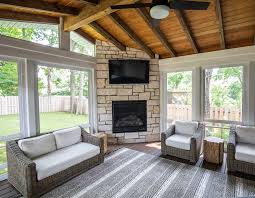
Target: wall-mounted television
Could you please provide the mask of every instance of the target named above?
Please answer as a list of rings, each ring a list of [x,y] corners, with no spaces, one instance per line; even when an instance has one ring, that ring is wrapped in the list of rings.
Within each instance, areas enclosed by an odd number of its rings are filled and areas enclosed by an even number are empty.
[[[149,61],[147,60],[109,60],[109,83],[112,84],[145,84],[149,83]]]

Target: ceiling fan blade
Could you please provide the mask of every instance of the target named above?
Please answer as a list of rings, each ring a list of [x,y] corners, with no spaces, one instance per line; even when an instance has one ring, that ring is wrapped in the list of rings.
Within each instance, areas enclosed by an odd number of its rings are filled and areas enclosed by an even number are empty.
[[[137,8],[149,7],[153,4],[149,3],[137,3],[135,4],[131,4],[121,5],[117,5],[111,6],[111,9],[122,9]]]
[[[207,10],[208,6],[209,8],[210,3],[208,2],[202,2],[192,1],[188,1],[172,0],[174,1],[170,3],[171,10],[172,9],[189,10]]]

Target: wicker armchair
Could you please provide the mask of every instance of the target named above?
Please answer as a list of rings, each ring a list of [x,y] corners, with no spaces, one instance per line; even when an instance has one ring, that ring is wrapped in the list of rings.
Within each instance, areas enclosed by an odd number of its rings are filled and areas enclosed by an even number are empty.
[[[188,160],[192,163],[196,163],[198,161],[200,154],[203,136],[204,136],[204,129],[205,127],[203,123],[198,123],[198,125],[197,129],[190,138],[190,149],[182,149],[177,147],[169,146],[166,144],[166,140],[170,137],[174,135],[175,135],[175,125],[171,125],[167,130],[161,134],[161,150],[163,155],[168,155],[176,157],[183,159]]]
[[[227,164],[228,172],[240,172],[248,174],[255,175],[255,143],[254,139],[255,139],[254,133],[255,131],[255,127],[251,128],[253,131],[252,130],[250,134],[252,136],[247,136],[249,140],[246,144],[244,140],[242,142],[242,137],[239,137],[237,130],[237,127],[241,127],[239,126],[231,126],[230,129],[229,140],[227,146]],[[247,126],[246,130],[250,128],[248,127]],[[247,148],[248,152],[246,153]],[[243,135],[245,134],[244,132]]]
[[[64,183],[74,177],[90,169],[104,161],[104,155],[103,140],[89,134],[81,127],[82,138],[82,142],[89,143],[100,147],[100,153],[93,157],[75,165],[67,169],[38,181],[37,177],[36,164],[22,152],[18,145],[18,140],[12,141],[7,142],[6,147],[7,152],[8,172],[8,180],[24,197],[29,198],[39,197],[43,194]]]

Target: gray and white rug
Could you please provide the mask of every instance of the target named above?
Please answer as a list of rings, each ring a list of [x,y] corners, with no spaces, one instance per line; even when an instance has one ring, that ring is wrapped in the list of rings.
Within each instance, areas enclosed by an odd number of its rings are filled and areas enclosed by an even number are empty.
[[[125,148],[117,151],[105,159],[104,163],[73,179],[63,185],[44,195],[43,198],[222,198],[224,197],[229,198],[255,195],[255,182],[230,176],[193,166],[184,164],[133,150]]]

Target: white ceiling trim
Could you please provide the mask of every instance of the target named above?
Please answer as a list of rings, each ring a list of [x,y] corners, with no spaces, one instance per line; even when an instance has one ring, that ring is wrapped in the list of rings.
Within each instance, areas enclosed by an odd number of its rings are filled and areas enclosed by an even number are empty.
[[[79,67],[83,69],[94,69],[96,66],[96,59],[97,58],[64,50],[30,42],[4,36],[0,36],[0,55],[9,56],[9,57],[29,59],[35,61],[39,63],[47,63],[53,65],[60,65],[70,67]]]
[[[247,46],[249,47],[245,47],[229,49],[211,52],[203,53],[196,54],[178,57],[163,59],[159,61],[159,65],[160,71],[164,72],[165,71],[187,70],[199,67],[212,67],[220,65],[227,65],[246,64],[255,61],[255,46]]]

